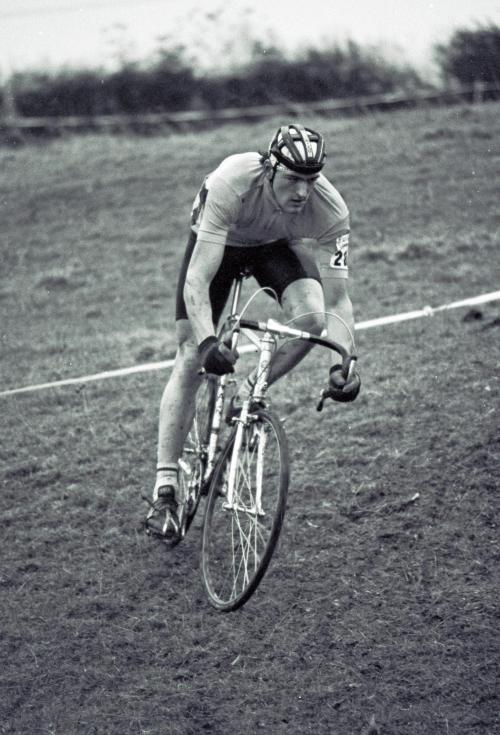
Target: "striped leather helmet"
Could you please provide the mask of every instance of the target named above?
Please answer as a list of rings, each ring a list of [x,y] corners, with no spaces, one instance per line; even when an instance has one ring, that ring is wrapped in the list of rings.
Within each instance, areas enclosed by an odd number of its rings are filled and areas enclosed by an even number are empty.
[[[319,172],[324,165],[326,157],[324,140],[321,134],[299,124],[283,125],[278,129],[269,146],[270,157],[274,156],[277,162],[298,173],[311,174]]]

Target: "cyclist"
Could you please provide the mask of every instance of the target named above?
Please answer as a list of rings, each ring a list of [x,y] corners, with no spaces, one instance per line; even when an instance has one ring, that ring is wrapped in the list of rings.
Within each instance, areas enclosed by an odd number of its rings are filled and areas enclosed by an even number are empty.
[[[354,351],[354,323],[352,305],[347,291],[349,226],[349,211],[340,194],[321,172],[326,158],[324,138],[321,134],[299,124],[282,125],[273,137],[266,153],[250,152],[228,156],[205,180],[193,204],[190,235],[178,279],[176,313],[177,354],[172,372],[161,399],[159,421],[157,474],[147,524],[150,531],[167,539],[175,539],[179,531],[177,463],[194,414],[194,400],[200,380],[198,373],[201,365],[209,373],[220,375],[233,371],[237,355],[216,340],[215,329],[228,297],[233,280],[244,266],[248,266],[259,284],[274,289],[286,318],[302,329],[319,334],[326,328],[329,338]],[[284,344],[274,355],[270,378],[271,384],[296,365],[311,348],[306,342],[295,340]],[[329,396],[338,401],[354,401],[360,389],[360,378],[355,370],[345,381],[337,364],[330,369]],[[250,374],[243,384],[231,410],[236,412],[240,400],[250,393],[255,376]],[[315,241],[317,256],[313,256],[308,240]]]

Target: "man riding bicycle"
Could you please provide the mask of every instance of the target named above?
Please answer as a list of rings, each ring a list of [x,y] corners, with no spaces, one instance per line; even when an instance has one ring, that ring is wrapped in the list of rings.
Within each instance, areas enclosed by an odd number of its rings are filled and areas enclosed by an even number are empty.
[[[205,180],[193,205],[190,234],[178,281],[176,309],[176,332],[178,348],[173,369],[160,403],[157,475],[146,526],[153,533],[168,540],[175,539],[179,531],[177,464],[192,420],[200,368],[217,375],[233,372],[237,356],[215,337],[215,329],[228,297],[232,283],[244,267],[248,267],[260,285],[274,290],[286,318],[299,328],[317,334],[326,329],[329,338],[341,344],[351,353],[354,349],[354,322],[352,306],[347,289],[347,259],[349,236],[349,213],[343,198],[321,172],[326,158],[323,135],[299,124],[280,126],[272,139],[266,154],[251,152],[228,156]],[[296,339],[282,345],[273,358],[269,384],[274,382],[300,362],[312,346]],[[339,401],[354,401],[360,389],[360,378],[355,370],[345,380],[338,364],[330,369],[328,396]],[[234,416],[243,398],[251,393],[255,377],[250,373],[233,400],[230,409]],[[304,240],[316,240],[317,258],[313,257]]]

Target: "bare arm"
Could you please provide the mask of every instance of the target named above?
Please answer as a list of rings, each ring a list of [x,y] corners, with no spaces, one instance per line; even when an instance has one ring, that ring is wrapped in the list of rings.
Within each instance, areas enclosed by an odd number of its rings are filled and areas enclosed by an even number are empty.
[[[320,245],[319,262],[323,285],[325,302],[326,323],[329,338],[341,344],[352,354],[355,348],[353,307],[348,292],[348,252],[349,238],[348,221],[346,220],[346,229],[337,233],[330,239]],[[337,315],[332,317],[328,312]]]
[[[184,297],[187,313],[192,326],[197,343],[200,344],[205,338],[214,334],[214,328],[209,295],[209,287],[221,263],[224,251],[224,246],[204,241],[200,238],[195,246],[188,269],[184,289]]]
[[[352,304],[348,293],[347,284],[347,279],[341,278],[325,278],[323,282],[325,301],[325,308],[328,336],[331,339],[339,343],[343,346],[351,353],[355,351],[354,334],[354,317]]]

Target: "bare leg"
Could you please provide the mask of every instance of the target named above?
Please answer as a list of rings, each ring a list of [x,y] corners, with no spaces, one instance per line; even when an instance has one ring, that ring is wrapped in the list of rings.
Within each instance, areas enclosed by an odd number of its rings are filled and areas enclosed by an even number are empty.
[[[324,301],[322,285],[314,279],[306,278],[294,282],[285,289],[282,298],[282,306],[285,319],[289,320],[293,319],[291,326],[316,334],[320,334],[324,327]],[[301,340],[290,340],[282,345],[275,354],[272,361],[269,383],[273,383],[297,365],[311,349],[313,345]]]
[[[325,325],[324,316],[325,307],[322,285],[314,279],[306,278],[294,282],[285,289],[282,296],[282,306],[285,320],[290,321],[292,326],[320,335]],[[299,363],[308,353],[313,346],[304,341],[291,339],[282,345],[274,355],[272,359],[269,382],[270,386]],[[239,401],[250,393],[256,380],[256,368],[241,385],[238,393]]]
[[[179,496],[177,465],[194,413],[195,397],[200,381],[198,374],[199,362],[196,346],[188,320],[181,320],[176,323],[178,348],[172,372],[163,393],[160,406],[158,437],[158,458],[156,480],[153,492],[153,499],[146,521],[148,532],[174,543],[180,539],[179,504],[182,500]]]
[[[179,458],[194,415],[195,399],[196,393],[200,383],[198,372],[200,365],[198,357],[196,344],[188,320],[179,320],[176,324],[176,328],[178,343],[178,349],[173,369],[162,396],[160,407],[158,438],[158,467],[176,465]]]

